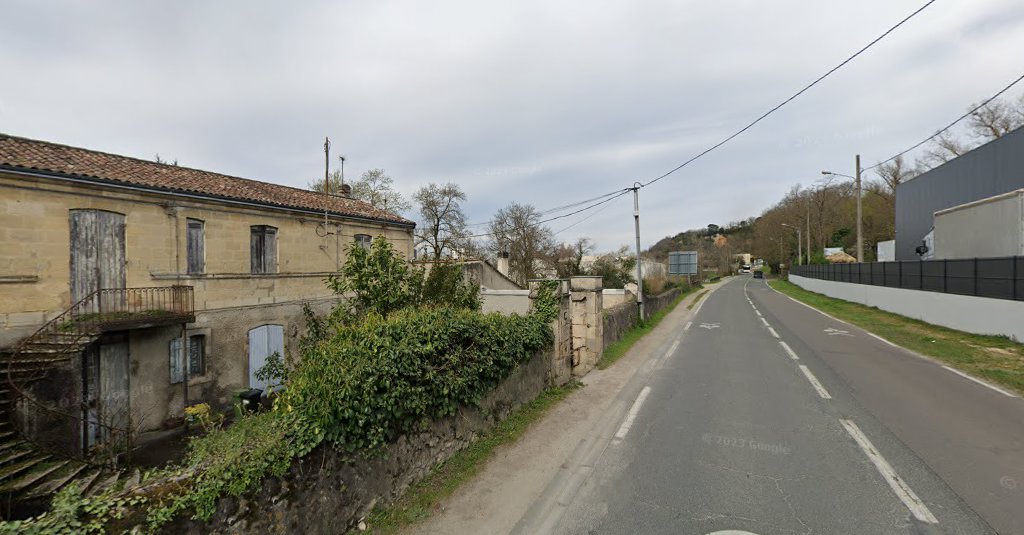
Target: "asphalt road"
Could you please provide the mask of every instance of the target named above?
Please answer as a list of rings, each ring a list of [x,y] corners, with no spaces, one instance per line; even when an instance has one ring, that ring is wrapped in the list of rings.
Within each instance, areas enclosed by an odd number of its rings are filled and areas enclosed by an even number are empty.
[[[911,533],[1024,533],[1024,402],[950,372],[930,360],[919,358],[769,290],[763,281],[743,277],[732,280],[710,295],[689,322],[674,326],[678,334],[650,357],[649,373],[638,376],[641,384],[622,390],[628,410],[603,427],[597,440],[576,455],[571,476],[551,483],[512,532],[517,533],[756,533],[894,534]]]

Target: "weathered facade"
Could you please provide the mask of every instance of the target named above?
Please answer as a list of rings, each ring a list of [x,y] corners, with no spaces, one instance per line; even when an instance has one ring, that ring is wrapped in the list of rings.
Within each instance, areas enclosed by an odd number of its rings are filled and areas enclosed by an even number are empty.
[[[108,439],[94,420],[114,421],[134,432],[156,429],[180,421],[185,405],[205,402],[224,407],[238,390],[261,385],[253,373],[272,353],[293,351],[304,324],[301,311],[304,304],[323,312],[336,301],[323,280],[345,261],[345,245],[383,235],[408,257],[412,251],[412,222],[356,200],[208,172],[20,138],[0,135],[0,349],[8,354],[6,365],[36,367],[20,385],[30,399],[16,398],[19,426],[69,450],[92,447]],[[63,358],[25,358],[25,343],[42,327],[57,316],[71,318],[65,326],[49,324],[49,345],[65,330],[88,323],[95,329],[78,337],[81,347],[71,346]],[[166,314],[171,307],[182,314]],[[76,314],[67,314],[79,302]]]

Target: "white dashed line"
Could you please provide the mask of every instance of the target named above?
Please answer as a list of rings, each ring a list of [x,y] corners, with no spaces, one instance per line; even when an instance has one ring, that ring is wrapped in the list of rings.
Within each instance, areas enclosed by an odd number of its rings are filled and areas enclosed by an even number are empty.
[[[787,343],[783,341],[779,341],[779,343],[788,354],[792,360],[799,360],[799,358],[795,352],[790,348]]]
[[[670,347],[665,353],[663,358],[666,358],[673,354],[679,346],[680,343],[677,339]]]
[[[684,331],[688,331],[692,324],[692,321],[689,322],[688,321],[684,328]]]
[[[756,309],[754,309],[755,313],[758,317],[763,317],[763,315]]]
[[[898,476],[892,467],[873,445],[853,421],[844,419],[839,419],[842,425],[868,457],[898,497],[919,521],[931,524],[938,524],[938,521],[921,499],[913,492],[903,479]]]
[[[978,379],[948,366],[943,366],[941,367],[953,373],[1004,395],[1010,397],[1017,397],[1017,396],[1007,391]]]
[[[770,325],[767,321],[767,320],[762,317],[760,318],[763,323],[766,327],[770,327]]]
[[[772,336],[777,339],[780,338],[780,337],[776,331],[771,327],[768,327],[768,329]]]
[[[799,365],[800,369],[808,380],[810,382],[821,398],[828,400],[831,399],[831,395],[827,392],[818,380],[808,368],[804,365]]]
[[[624,439],[631,427],[646,397],[647,397],[651,390],[650,386],[645,386],[630,409],[625,419],[616,433],[615,438],[620,439]]]

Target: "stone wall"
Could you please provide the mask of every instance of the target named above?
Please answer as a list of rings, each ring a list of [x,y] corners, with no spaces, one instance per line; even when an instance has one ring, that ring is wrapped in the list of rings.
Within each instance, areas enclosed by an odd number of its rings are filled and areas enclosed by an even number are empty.
[[[519,406],[533,399],[547,386],[552,350],[544,350],[518,368],[482,401],[479,408],[463,408],[455,416],[435,421],[419,434],[402,436],[379,456],[352,461],[339,454],[329,445],[322,445],[294,465],[284,477],[266,479],[258,492],[243,498],[223,497],[213,518],[208,522],[193,521],[185,515],[164,526],[160,532],[177,534],[236,533],[284,534],[291,533],[343,533],[357,525],[378,502],[388,503],[397,499],[411,485],[430,473],[432,468],[472,442],[477,435],[488,430]]]
[[[611,308],[605,308],[604,313],[603,339],[605,348],[622,338],[624,334],[638,324],[638,314],[636,302],[626,302]],[[649,317],[666,307],[678,297],[681,290],[674,288],[656,296],[645,297],[645,314]]]

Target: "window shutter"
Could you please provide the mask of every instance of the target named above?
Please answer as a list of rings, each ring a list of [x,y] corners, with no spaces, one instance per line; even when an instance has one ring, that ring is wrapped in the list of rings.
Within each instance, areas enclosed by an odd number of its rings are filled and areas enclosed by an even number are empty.
[[[277,273],[277,235],[275,227],[266,227],[264,250],[265,259],[264,263],[265,269],[264,273]]]
[[[203,273],[205,269],[204,260],[204,225],[202,221],[194,220],[189,219],[187,223],[187,273],[192,274],[199,274]]]
[[[169,357],[170,379],[170,384],[179,383],[184,380],[182,356],[181,351],[181,338],[175,338],[170,340],[169,347]]]
[[[205,336],[201,335],[194,335],[189,338],[189,366],[188,371],[190,377],[203,375],[204,371]]]
[[[251,251],[251,273],[255,274],[264,273],[263,254],[263,236],[262,228],[258,226],[253,226],[251,229],[251,239],[250,243]]]

